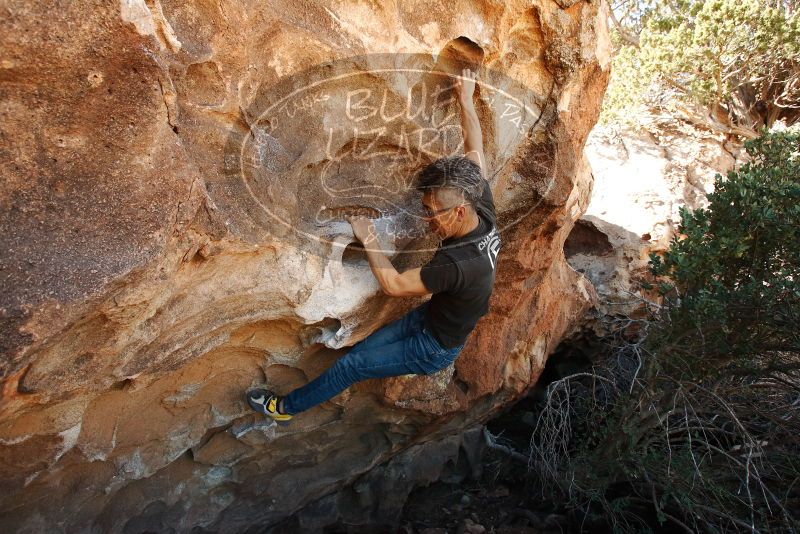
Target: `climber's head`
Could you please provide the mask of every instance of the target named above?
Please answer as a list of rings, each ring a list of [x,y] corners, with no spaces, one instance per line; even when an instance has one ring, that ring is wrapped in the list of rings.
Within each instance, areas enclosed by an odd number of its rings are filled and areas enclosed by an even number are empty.
[[[421,213],[433,232],[443,239],[453,236],[464,235],[465,231],[474,227],[477,216],[474,206],[476,201],[481,197],[485,181],[482,176],[480,168],[474,161],[462,156],[454,156],[438,159],[427,166],[417,175],[416,188],[423,193]]]

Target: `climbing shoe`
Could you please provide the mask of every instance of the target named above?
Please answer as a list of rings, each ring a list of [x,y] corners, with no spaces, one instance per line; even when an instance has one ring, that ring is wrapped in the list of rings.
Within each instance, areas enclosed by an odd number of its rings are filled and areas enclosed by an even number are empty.
[[[264,389],[255,389],[247,392],[247,401],[250,407],[255,411],[273,418],[276,422],[286,425],[293,415],[278,412],[278,405],[280,397],[269,391]]]

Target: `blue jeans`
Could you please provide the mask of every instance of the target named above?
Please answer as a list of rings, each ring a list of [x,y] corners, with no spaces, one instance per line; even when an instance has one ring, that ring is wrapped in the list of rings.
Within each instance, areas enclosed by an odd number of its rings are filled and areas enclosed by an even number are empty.
[[[284,411],[289,414],[295,414],[306,410],[331,398],[356,382],[367,379],[412,374],[432,374],[452,364],[465,344],[449,349],[441,347],[424,323],[429,301],[427,301],[400,318],[384,326],[353,346],[349,352],[338,360],[334,365],[308,384],[289,393],[284,399]]]

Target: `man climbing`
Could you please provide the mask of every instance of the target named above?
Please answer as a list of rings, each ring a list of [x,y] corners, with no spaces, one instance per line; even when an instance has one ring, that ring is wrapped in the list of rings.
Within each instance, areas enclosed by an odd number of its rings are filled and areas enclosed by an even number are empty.
[[[399,273],[380,249],[372,222],[364,217],[348,217],[355,236],[363,244],[370,266],[384,293],[397,297],[433,295],[428,301],[354,345],[349,352],[314,380],[283,397],[263,389],[250,390],[247,395],[248,404],[255,410],[285,424],[295,415],[331,398],[354,383],[366,379],[412,374],[431,374],[452,364],[460,352],[479,318],[488,312],[488,302],[493,288],[500,243],[492,194],[485,176],[485,162],[480,124],[472,101],[476,74],[466,68],[456,82],[455,89],[461,108],[461,124],[464,136],[465,156],[441,158],[419,172],[416,188],[422,192],[423,218],[442,241],[432,259],[425,266]]]

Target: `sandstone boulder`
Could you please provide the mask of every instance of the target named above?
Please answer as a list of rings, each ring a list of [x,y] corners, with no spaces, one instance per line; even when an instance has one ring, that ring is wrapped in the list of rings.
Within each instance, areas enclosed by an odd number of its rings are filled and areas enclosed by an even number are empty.
[[[562,244],[588,203],[593,180],[582,147],[596,119],[610,69],[605,5],[596,0],[422,3],[217,2],[157,0],[43,2],[10,1],[3,7],[0,74],[3,184],[0,188],[0,276],[1,282],[0,527],[3,531],[134,532],[263,530],[340,489],[412,446],[446,439],[491,416],[534,384],[547,356],[593,302],[592,285],[565,262]],[[458,105],[448,98],[447,85],[462,66],[481,67],[476,103],[481,118],[503,245],[489,314],[482,318],[453,368],[435,375],[366,381],[298,417],[287,427],[274,427],[247,410],[242,392],[261,383],[284,393],[316,376],[353,344],[422,301],[383,296],[340,215],[359,209],[379,219],[386,248],[399,270],[423,264],[433,248],[414,228],[409,178],[430,159],[459,151]]]

